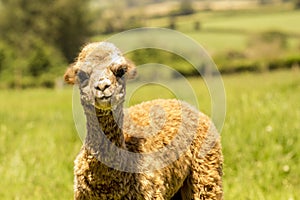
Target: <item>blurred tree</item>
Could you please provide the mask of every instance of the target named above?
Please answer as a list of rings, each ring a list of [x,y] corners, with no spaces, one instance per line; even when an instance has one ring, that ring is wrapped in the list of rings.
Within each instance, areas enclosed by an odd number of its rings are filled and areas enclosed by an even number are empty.
[[[126,3],[128,7],[132,7],[137,6],[142,2],[139,0],[126,0]]]
[[[193,4],[192,0],[181,0],[180,7],[179,12],[180,10],[180,14],[185,15],[193,14],[194,12],[193,6],[192,2]]]
[[[272,0],[259,0],[259,3],[262,5],[272,3]]]
[[[194,13],[195,11],[193,7],[193,0],[180,0],[180,2],[179,7],[175,10],[170,12],[170,15],[174,16],[183,15],[189,15]]]
[[[32,76],[36,77],[42,74],[43,73],[48,72],[48,71],[51,66],[51,61],[48,59],[50,59],[46,54],[43,49],[38,47],[35,51],[31,58],[30,57],[28,66],[29,68],[29,72]]]
[[[91,33],[91,21],[89,9],[89,0],[85,1],[61,0],[0,0],[0,43],[3,43],[7,48],[4,49],[5,61],[5,67],[2,61],[2,69],[5,73],[5,76],[11,76],[9,84],[15,87],[23,87],[27,85],[33,85],[32,83],[37,77],[41,76],[45,73],[57,74],[62,73],[58,68],[67,62],[72,62],[79,50]],[[7,51],[14,52],[8,55]]]
[[[300,0],[294,0],[295,7],[296,9],[300,9]]]
[[[25,53],[21,53],[22,56],[28,51],[32,48],[32,40],[39,38],[46,42],[46,44],[52,45],[59,48],[68,61],[71,61],[77,53],[78,49],[89,35],[91,29],[90,24],[91,21],[88,14],[89,5],[89,1],[57,0],[45,0],[41,1],[37,0],[0,0],[2,7],[0,17],[0,26],[1,32],[0,39],[4,40],[8,43],[14,46],[17,50]]]
[[[55,20],[55,32],[54,39],[55,43],[62,51],[64,55],[65,55],[69,62],[72,61],[78,52],[78,48],[82,46],[87,40],[87,39],[91,34],[91,28],[92,20],[89,10],[89,0],[72,1],[74,0],[55,0],[58,2],[54,6],[51,16],[57,16],[52,20]],[[51,34],[51,27],[49,27],[49,31]]]
[[[5,53],[3,49],[0,49],[0,75],[1,73],[1,72],[4,66],[5,57]]]
[[[95,20],[98,27],[102,26],[103,27],[101,32],[105,34],[109,34],[135,28],[142,27],[144,26],[146,17],[144,16],[142,11],[143,11],[142,7],[138,7],[138,4],[135,4],[139,10],[139,14],[133,14],[129,12],[127,12],[127,5],[122,2],[119,3],[117,0],[111,0],[113,2],[108,8],[106,12],[104,11],[101,18],[98,17],[98,20]]]
[[[201,22],[198,20],[197,19],[194,23],[194,29],[195,31],[199,31],[201,28]]]
[[[248,59],[253,60],[259,60],[263,63],[267,63],[267,60],[273,60],[280,57],[282,55],[283,55],[286,50],[287,46],[287,35],[284,33],[277,31],[268,31],[264,32],[252,35],[248,43],[248,48],[246,51],[246,55]]]
[[[143,1],[139,0],[125,0],[126,5],[129,7],[134,7],[144,5],[156,3],[160,3],[165,1],[167,0],[141,0]]]
[[[175,30],[176,30],[176,17],[174,16],[170,16],[169,25],[168,29],[169,28]]]

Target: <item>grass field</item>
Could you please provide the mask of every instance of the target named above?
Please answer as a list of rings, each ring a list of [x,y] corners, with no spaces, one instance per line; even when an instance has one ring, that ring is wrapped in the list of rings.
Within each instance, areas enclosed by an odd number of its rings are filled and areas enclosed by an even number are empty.
[[[300,178],[299,174],[300,168],[300,107],[299,103],[300,95],[300,71],[277,71],[272,73],[252,74],[243,74],[232,76],[224,76],[227,98],[227,114],[225,124],[222,133],[222,139],[225,162],[224,169],[224,181],[225,199],[247,199],[272,200],[277,199],[296,200],[300,194]],[[1,177],[0,186],[0,199],[72,199],[73,191],[72,187],[73,177],[73,161],[81,146],[81,142],[75,130],[72,115],[72,88],[67,88],[60,90],[46,90],[42,89],[26,90],[0,90],[0,173]],[[209,97],[203,82],[194,78],[190,80],[195,90],[203,111],[209,112]],[[141,91],[144,99],[150,99],[158,93],[154,91]]]
[[[287,40],[293,40],[291,47],[295,44],[300,45],[299,35],[300,37],[300,26],[298,26],[298,20],[300,17],[300,10],[271,10],[273,9],[265,10],[258,10],[224,11],[214,12],[206,11],[208,12],[202,11],[190,16],[186,16],[178,17],[176,21],[176,30],[183,32],[196,40],[210,51],[214,52],[217,51],[221,51],[229,49],[234,49],[241,50],[242,48],[246,48],[250,35],[268,31],[279,31],[290,36]],[[154,19],[148,21],[147,26],[162,27],[168,27],[170,22],[169,17]],[[201,29],[198,31],[194,30],[194,22],[199,21],[201,25]]]
[[[207,11],[199,11],[192,15],[182,16],[177,16],[172,19],[169,15],[146,19],[143,25],[149,27],[160,27],[169,28],[172,20],[176,30],[191,38],[204,47],[219,67],[222,72],[235,72],[240,70],[259,71],[270,70],[274,64],[281,68],[290,68],[293,63],[299,63],[300,58],[298,53],[300,48],[300,28],[298,21],[300,18],[300,11],[285,7],[281,8],[279,7],[271,7],[243,10]],[[110,38],[112,35],[99,35],[92,38],[92,41],[101,41]],[[200,29],[195,29],[195,23],[198,23]],[[172,44],[173,40],[169,38],[167,43]],[[185,43],[177,40],[177,44],[181,43]],[[131,40],[126,43],[131,44]],[[160,45],[163,47],[164,43]]]

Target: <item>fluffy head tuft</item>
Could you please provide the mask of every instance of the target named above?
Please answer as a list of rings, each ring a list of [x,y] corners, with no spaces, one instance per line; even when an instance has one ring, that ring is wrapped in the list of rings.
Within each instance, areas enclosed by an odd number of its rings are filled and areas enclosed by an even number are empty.
[[[125,88],[126,80],[134,78],[136,74],[136,69],[134,64],[123,56],[120,50],[116,46],[111,43],[105,42],[99,42],[97,43],[90,43],[83,48],[78,57],[76,62],[67,69],[64,78],[65,82],[69,84],[78,84],[81,91],[81,99],[88,103],[92,103],[96,107],[100,109],[110,109],[114,106],[124,101],[125,95]]]

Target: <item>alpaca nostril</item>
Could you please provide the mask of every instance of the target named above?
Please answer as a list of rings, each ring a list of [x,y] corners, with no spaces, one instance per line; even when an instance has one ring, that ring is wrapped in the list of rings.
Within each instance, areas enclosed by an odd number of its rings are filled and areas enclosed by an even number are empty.
[[[110,87],[111,83],[112,82],[108,79],[104,79],[99,81],[95,84],[95,89],[98,90],[103,91],[109,87]]]
[[[101,90],[99,86],[97,84],[94,88],[97,90]]]

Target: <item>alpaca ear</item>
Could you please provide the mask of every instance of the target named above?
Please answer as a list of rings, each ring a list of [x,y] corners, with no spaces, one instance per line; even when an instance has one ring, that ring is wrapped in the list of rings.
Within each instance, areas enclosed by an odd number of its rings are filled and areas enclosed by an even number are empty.
[[[78,71],[78,69],[74,67],[74,65],[73,65],[69,67],[68,67],[64,75],[64,81],[67,83],[72,85],[75,84],[76,80],[76,76]]]
[[[127,71],[127,79],[133,79],[137,76],[137,72],[135,64],[130,60],[128,59],[126,59]]]

